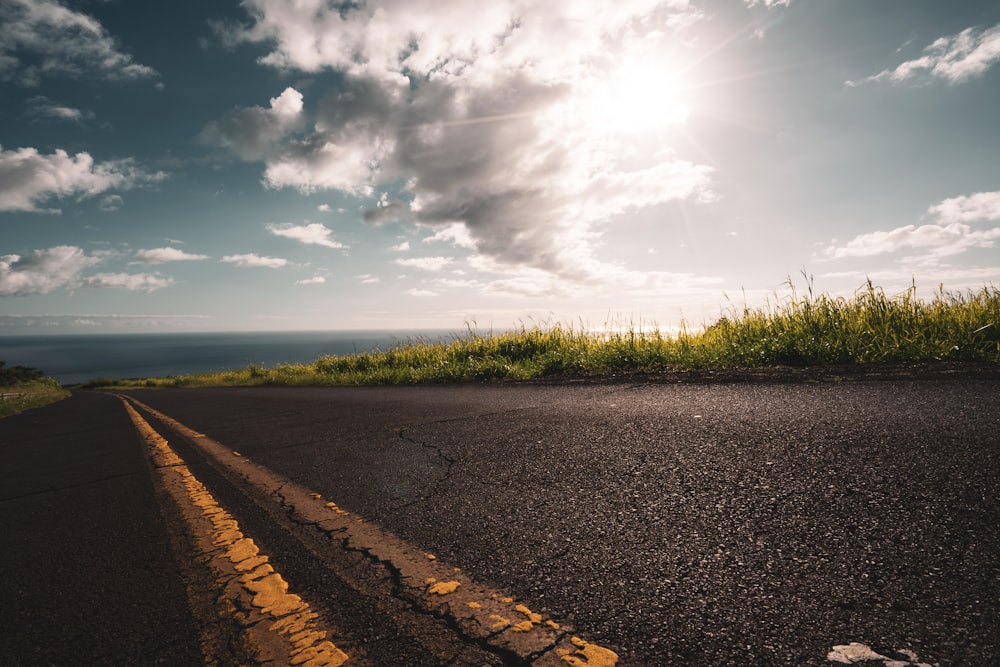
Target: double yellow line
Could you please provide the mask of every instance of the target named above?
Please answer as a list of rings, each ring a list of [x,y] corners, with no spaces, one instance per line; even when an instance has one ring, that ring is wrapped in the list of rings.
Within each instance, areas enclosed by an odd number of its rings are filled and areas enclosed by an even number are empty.
[[[379,563],[391,563],[404,595],[425,611],[448,618],[452,626],[459,628],[466,641],[479,642],[503,653],[514,653],[537,667],[610,667],[618,663],[617,653],[574,635],[570,629],[544,617],[506,594],[480,584],[427,553],[304,488],[131,397],[119,396],[147,447],[153,464],[196,535],[202,534],[201,549],[209,558],[219,580],[230,582],[227,588],[234,609],[248,607],[237,602],[249,600],[251,614],[241,622],[250,631],[252,645],[271,662],[296,665],[343,665],[350,657],[330,640],[337,633],[321,624],[319,616],[300,596],[288,592],[288,583],[198,480],[168,444],[134,408],[138,407],[183,436],[215,461],[253,487],[279,500],[284,511],[295,515],[300,522],[316,526],[337,536],[336,541],[368,554]]]
[[[319,626],[318,616],[300,596],[288,592],[289,585],[252,540],[243,533],[235,519],[224,510],[163,437],[159,435],[128,401],[122,398],[124,405],[140,436],[146,443],[150,457],[166,488],[187,518],[198,520],[209,529],[201,536],[214,548],[207,552],[218,578],[236,582],[237,586],[226,591],[234,603],[239,597],[248,602],[252,611],[244,621],[260,660],[306,667],[338,667],[346,663],[350,657],[329,640],[330,631]],[[210,663],[211,656],[205,656]]]

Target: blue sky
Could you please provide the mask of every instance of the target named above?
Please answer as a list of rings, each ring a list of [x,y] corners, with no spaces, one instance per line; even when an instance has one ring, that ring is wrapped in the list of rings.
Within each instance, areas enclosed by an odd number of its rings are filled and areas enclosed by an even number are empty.
[[[713,320],[729,303],[757,305],[789,294],[784,281],[812,276],[817,290],[849,296],[869,278],[890,292],[976,289],[1000,283],[1000,5],[994,2],[899,0],[648,0],[523,2],[263,0],[138,3],[121,0],[0,0],[0,333],[104,331],[462,328],[465,323],[502,328],[530,321],[675,325]]]

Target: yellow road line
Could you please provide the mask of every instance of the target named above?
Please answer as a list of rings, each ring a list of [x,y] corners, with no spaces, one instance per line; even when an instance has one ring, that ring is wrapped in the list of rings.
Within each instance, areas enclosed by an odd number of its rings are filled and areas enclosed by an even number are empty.
[[[300,596],[288,592],[288,583],[273,567],[251,538],[245,535],[234,518],[223,509],[161,435],[155,431],[123,397],[124,405],[138,432],[146,444],[156,467],[166,479],[168,489],[176,501],[198,510],[208,533],[201,536],[214,547],[213,563],[223,576],[230,576],[237,586],[228,592],[248,598],[253,612],[246,620],[249,633],[257,649],[276,662],[307,667],[338,667],[348,662],[348,656],[328,639],[329,632],[318,625],[318,616]]]
[[[414,604],[425,611],[448,618],[467,638],[511,652],[539,667],[611,667],[618,663],[618,655],[613,651],[575,636],[570,628],[534,612],[527,606],[500,592],[477,583],[454,567],[340,507],[335,503],[248,459],[237,452],[188,427],[132,397],[127,397],[130,401],[169,426],[250,485],[262,490],[294,515],[298,524],[312,523],[319,529],[335,537],[335,542],[368,554],[374,561],[391,564],[398,577],[399,587]]]

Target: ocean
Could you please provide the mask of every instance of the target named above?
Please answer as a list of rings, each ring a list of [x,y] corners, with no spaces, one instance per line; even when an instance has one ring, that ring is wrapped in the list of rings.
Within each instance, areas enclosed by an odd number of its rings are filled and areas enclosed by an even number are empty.
[[[460,333],[444,330],[409,330],[400,332],[378,331],[187,333],[25,335],[0,335],[0,358],[8,367],[17,365],[36,368],[64,384],[74,384],[97,378],[119,379],[178,375],[243,368],[251,364],[269,366],[287,363],[308,363],[324,355],[342,355],[388,348],[413,341],[450,341]]]

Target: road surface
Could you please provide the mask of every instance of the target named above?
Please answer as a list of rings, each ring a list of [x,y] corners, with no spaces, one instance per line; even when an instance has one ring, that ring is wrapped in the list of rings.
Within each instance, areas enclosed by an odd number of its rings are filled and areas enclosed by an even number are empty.
[[[173,390],[125,392],[140,417],[162,436],[303,599],[314,606],[327,638],[358,664],[513,664],[547,660],[562,664],[597,664],[613,652],[622,665],[834,665],[880,654],[865,665],[900,664],[980,665],[1000,662],[1000,381],[960,374],[932,379],[840,382],[445,386],[441,387]],[[106,623],[124,623],[112,609],[148,604],[149,587],[169,588],[174,602],[189,594],[197,545],[179,535],[155,465],[139,470],[144,449],[120,397],[84,392],[61,404],[0,423],[0,464],[20,456],[16,474],[3,465],[2,529],[19,536],[18,549],[5,549],[5,571],[22,572],[12,603],[35,611],[6,627],[2,660],[42,655],[35,643],[64,641],[40,625],[47,619],[71,634],[89,622],[75,594],[46,595],[36,590],[54,567],[76,592],[95,585],[69,567],[62,546],[89,533],[107,535],[107,579],[129,575],[147,583],[108,592]],[[198,623],[175,609],[173,622],[127,630],[134,644],[155,653],[171,642],[199,651]],[[75,456],[91,459],[100,479],[73,481],[75,472],[44,467],[52,431],[73,432]],[[365,530],[337,524],[318,539],[315,520],[286,484]],[[473,600],[472,590],[497,608],[470,620],[454,616]],[[513,630],[520,622],[550,638],[527,648]],[[81,490],[130,482],[95,505]],[[406,575],[421,557],[452,576]],[[119,529],[130,522],[146,525],[145,546]],[[30,531],[59,517],[59,540]],[[236,465],[264,466],[261,479],[247,479]],[[143,571],[130,553],[157,553]],[[462,623],[493,623],[497,626],[477,635]],[[453,581],[454,597],[426,592]],[[419,578],[426,591],[403,590]],[[268,490],[267,473],[284,482]],[[202,452],[206,441],[219,448],[212,456]],[[383,546],[350,549],[370,539]],[[70,502],[74,515],[56,509]]]

